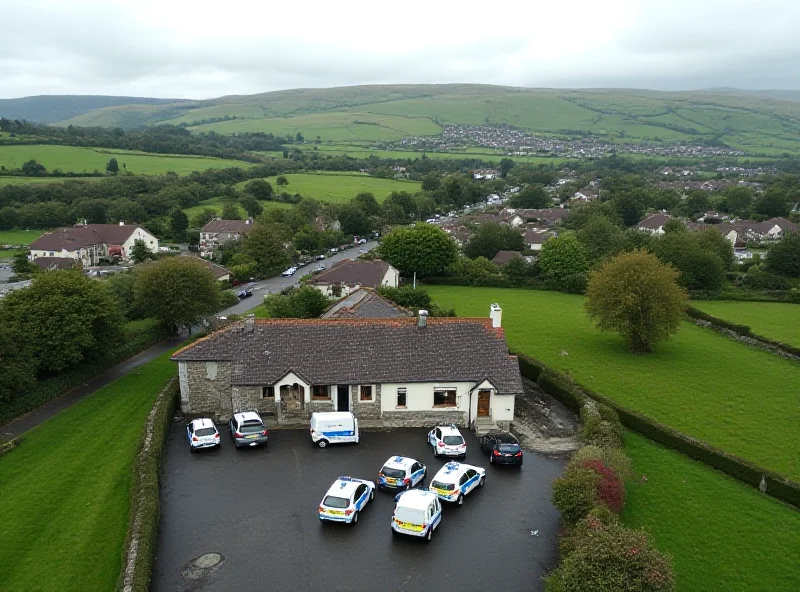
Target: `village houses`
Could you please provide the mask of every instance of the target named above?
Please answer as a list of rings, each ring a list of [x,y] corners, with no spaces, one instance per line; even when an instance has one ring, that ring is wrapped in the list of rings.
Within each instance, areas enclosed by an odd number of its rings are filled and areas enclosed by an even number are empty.
[[[252,217],[245,220],[231,220],[213,219],[201,228],[200,233],[199,245],[201,252],[210,251],[230,241],[240,239],[254,228]]]
[[[386,262],[381,260],[364,261],[354,260],[345,260],[335,264],[332,268],[317,275],[307,281],[308,285],[317,288],[328,297],[337,296],[346,296],[357,289],[363,287],[376,289],[380,287],[397,287],[399,283],[399,274],[398,270]]]
[[[35,263],[38,258],[58,258],[76,260],[84,267],[97,266],[101,260],[114,259],[127,260],[136,241],[142,241],[148,250],[154,253],[158,252],[159,240],[139,225],[129,225],[121,222],[117,224],[77,224],[72,227],[60,228],[44,234],[29,245],[29,259]],[[48,267],[54,265],[52,261],[48,261]]]

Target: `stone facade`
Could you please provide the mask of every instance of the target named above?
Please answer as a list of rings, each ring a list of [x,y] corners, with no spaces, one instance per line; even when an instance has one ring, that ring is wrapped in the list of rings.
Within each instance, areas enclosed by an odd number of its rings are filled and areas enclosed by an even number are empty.
[[[381,401],[380,397],[381,385],[373,385],[373,401],[360,401],[360,385],[351,385],[350,389],[351,395],[351,411],[358,419],[377,420],[381,420]]]
[[[428,427],[439,424],[455,424],[461,427],[467,427],[467,412],[456,410],[436,410],[414,411],[399,411],[383,411],[382,418],[385,427]]]
[[[181,410],[184,414],[199,415],[209,415],[218,419],[228,419],[233,414],[231,380],[231,364],[227,362],[196,362],[190,361],[179,363],[185,366],[185,372],[179,366],[179,374],[181,386]]]

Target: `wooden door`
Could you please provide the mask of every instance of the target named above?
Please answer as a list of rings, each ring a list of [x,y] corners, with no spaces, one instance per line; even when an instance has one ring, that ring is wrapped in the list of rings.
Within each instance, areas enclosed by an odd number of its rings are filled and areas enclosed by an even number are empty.
[[[490,390],[480,390],[478,396],[477,413],[478,417],[488,417],[490,414]]]

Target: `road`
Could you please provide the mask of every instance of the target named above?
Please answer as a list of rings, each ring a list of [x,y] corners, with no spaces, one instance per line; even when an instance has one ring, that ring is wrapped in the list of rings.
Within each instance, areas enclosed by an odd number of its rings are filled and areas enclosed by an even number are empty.
[[[165,469],[161,491],[161,518],[150,592],[197,592],[278,590],[307,591],[422,591],[543,590],[542,576],[555,565],[558,557],[557,540],[561,524],[559,514],[550,501],[551,481],[562,472],[565,460],[526,452],[523,468],[491,466],[472,433],[464,433],[468,446],[466,462],[487,469],[486,485],[466,498],[462,507],[445,506],[442,522],[430,544],[408,537],[393,537],[389,529],[394,503],[391,492],[378,492],[355,526],[319,523],[316,508],[329,486],[340,474],[374,480],[383,463],[391,456],[404,453],[428,465],[427,484],[446,460],[434,459],[426,440],[426,428],[363,432],[360,444],[332,446],[322,450],[312,446],[307,430],[271,430],[269,443],[265,448],[235,449],[225,425],[218,426],[222,434],[222,448],[191,454],[187,447],[184,421],[173,422],[165,452]],[[187,563],[204,553],[220,553],[224,561],[214,569],[192,570]]]
[[[335,263],[344,260],[357,258],[360,254],[359,250],[371,250],[378,245],[377,241],[372,241],[362,245],[346,250],[327,258],[323,261],[314,261],[307,266],[299,269],[292,277],[277,276],[256,282],[252,286],[253,296],[243,300],[228,309],[219,312],[214,316],[227,316],[233,314],[241,315],[261,304],[265,295],[278,292],[285,287],[298,283],[300,277],[313,270],[319,263],[323,263],[329,268]]]

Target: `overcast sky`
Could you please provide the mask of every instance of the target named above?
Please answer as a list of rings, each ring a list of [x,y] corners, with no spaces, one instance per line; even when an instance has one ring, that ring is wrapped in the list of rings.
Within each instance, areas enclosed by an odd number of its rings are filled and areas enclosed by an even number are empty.
[[[198,99],[300,87],[322,87],[378,83],[436,83],[463,82],[535,87],[630,87],[675,90],[726,86],[755,89],[800,89],[800,0],[510,0],[478,3],[444,0],[405,0],[399,3],[370,0],[213,0],[139,0],[123,3],[110,0],[0,0],[0,99],[42,94],[97,94]]]

